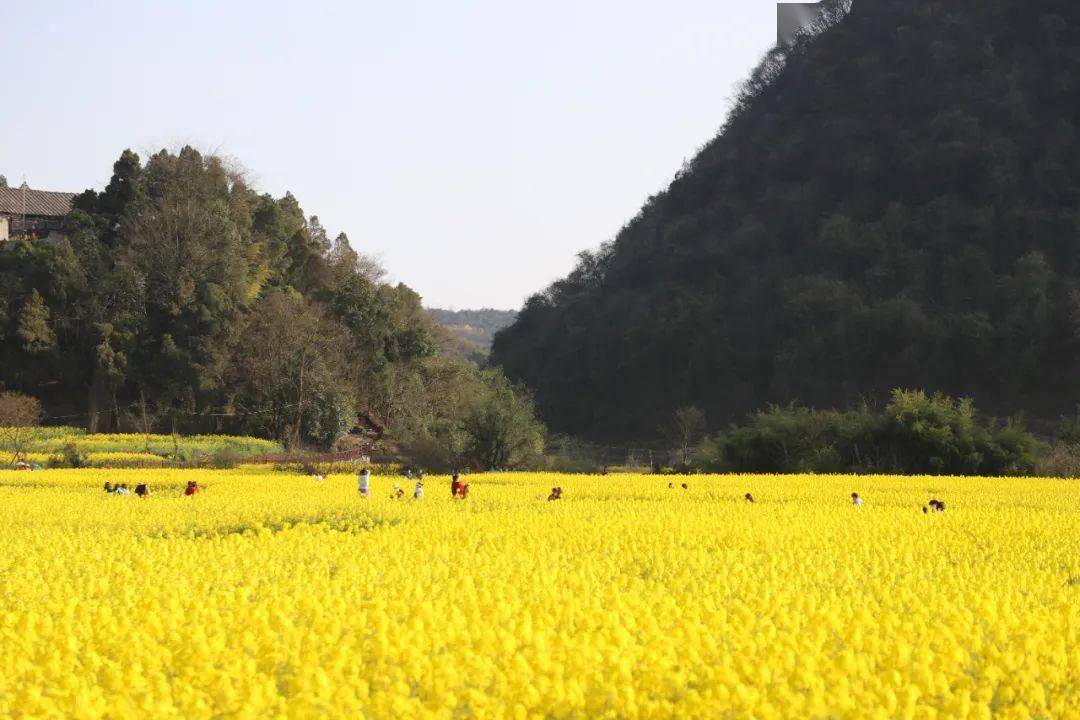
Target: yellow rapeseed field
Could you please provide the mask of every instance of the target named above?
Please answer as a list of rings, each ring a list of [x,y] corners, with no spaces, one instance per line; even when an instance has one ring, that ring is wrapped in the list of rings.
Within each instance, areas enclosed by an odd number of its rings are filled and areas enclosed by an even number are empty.
[[[434,717],[1075,718],[1080,710],[1080,483],[1056,480],[814,477],[690,477],[686,491],[657,476],[555,476],[519,474],[473,476],[468,500],[451,500],[448,479],[428,477],[424,500],[390,500],[393,478],[374,477],[371,499],[358,499],[354,476],[312,479],[246,467],[235,471],[131,470],[0,471],[0,716],[98,718]],[[150,499],[103,494],[104,481],[151,484]],[[920,508],[933,496],[946,502],[946,513],[924,514]],[[194,478],[205,490],[185,499],[180,490]],[[562,501],[544,500],[553,484],[565,488]],[[861,509],[850,504],[852,490],[865,498]]]

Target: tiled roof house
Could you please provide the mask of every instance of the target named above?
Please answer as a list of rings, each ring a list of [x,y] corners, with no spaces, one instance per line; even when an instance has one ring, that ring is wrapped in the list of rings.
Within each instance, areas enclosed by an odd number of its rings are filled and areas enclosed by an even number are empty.
[[[64,217],[71,209],[75,193],[33,190],[24,183],[19,188],[0,187],[0,242],[26,236],[43,238],[62,235]]]

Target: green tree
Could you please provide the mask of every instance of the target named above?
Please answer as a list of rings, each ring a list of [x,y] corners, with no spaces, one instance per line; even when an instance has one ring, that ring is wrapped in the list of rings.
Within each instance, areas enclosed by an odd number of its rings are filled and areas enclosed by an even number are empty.
[[[17,334],[22,342],[22,346],[25,351],[32,354],[39,354],[55,349],[56,337],[52,329],[50,312],[38,290],[34,287],[23,305],[18,317]]]
[[[243,332],[234,358],[231,383],[238,389],[233,403],[246,419],[245,423],[250,430],[271,435],[294,447],[307,443],[328,447],[341,435],[356,424],[356,410],[342,377],[345,362],[343,352],[343,328],[293,291],[269,289],[253,308]]]
[[[486,369],[480,375],[484,387],[464,419],[463,427],[469,439],[468,455],[471,461],[484,470],[501,470],[521,468],[537,461],[544,448],[544,430],[536,419],[532,400],[523,390],[513,387],[501,372]]]

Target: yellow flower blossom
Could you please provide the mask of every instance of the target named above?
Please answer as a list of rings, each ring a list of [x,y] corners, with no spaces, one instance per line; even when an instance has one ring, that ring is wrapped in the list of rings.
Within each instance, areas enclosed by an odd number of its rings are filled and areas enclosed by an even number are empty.
[[[0,471],[0,717],[154,717],[809,718],[1080,717],[1080,483],[1040,479],[765,476],[691,476],[687,491],[650,475],[567,476],[530,473],[473,476],[468,500],[452,500],[447,477],[428,477],[424,500],[390,499],[394,478],[374,476],[370,499],[357,497],[355,476],[334,475],[322,481],[251,467],[228,471],[168,469]],[[149,499],[103,493],[104,482],[150,485]],[[921,511],[931,496],[947,502],[943,514]],[[194,498],[181,495],[189,479],[203,487]],[[562,501],[544,500],[555,484],[565,489]],[[851,506],[853,490],[865,500],[862,507]]]

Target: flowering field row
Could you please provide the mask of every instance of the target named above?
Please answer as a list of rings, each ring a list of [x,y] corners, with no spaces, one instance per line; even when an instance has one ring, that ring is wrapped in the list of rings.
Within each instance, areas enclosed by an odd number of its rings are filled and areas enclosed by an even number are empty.
[[[62,451],[67,446],[74,446],[79,452],[100,455],[103,460],[107,460],[105,453],[135,453],[159,459],[166,456],[201,454],[207,454],[224,449],[233,450],[242,455],[253,455],[274,453],[282,450],[281,444],[271,440],[243,436],[213,435],[174,436],[170,435],[129,433],[89,434],[79,428],[63,427],[44,427],[34,429],[32,438],[25,448],[33,457],[47,459]],[[9,451],[14,449],[0,444],[0,450]]]

